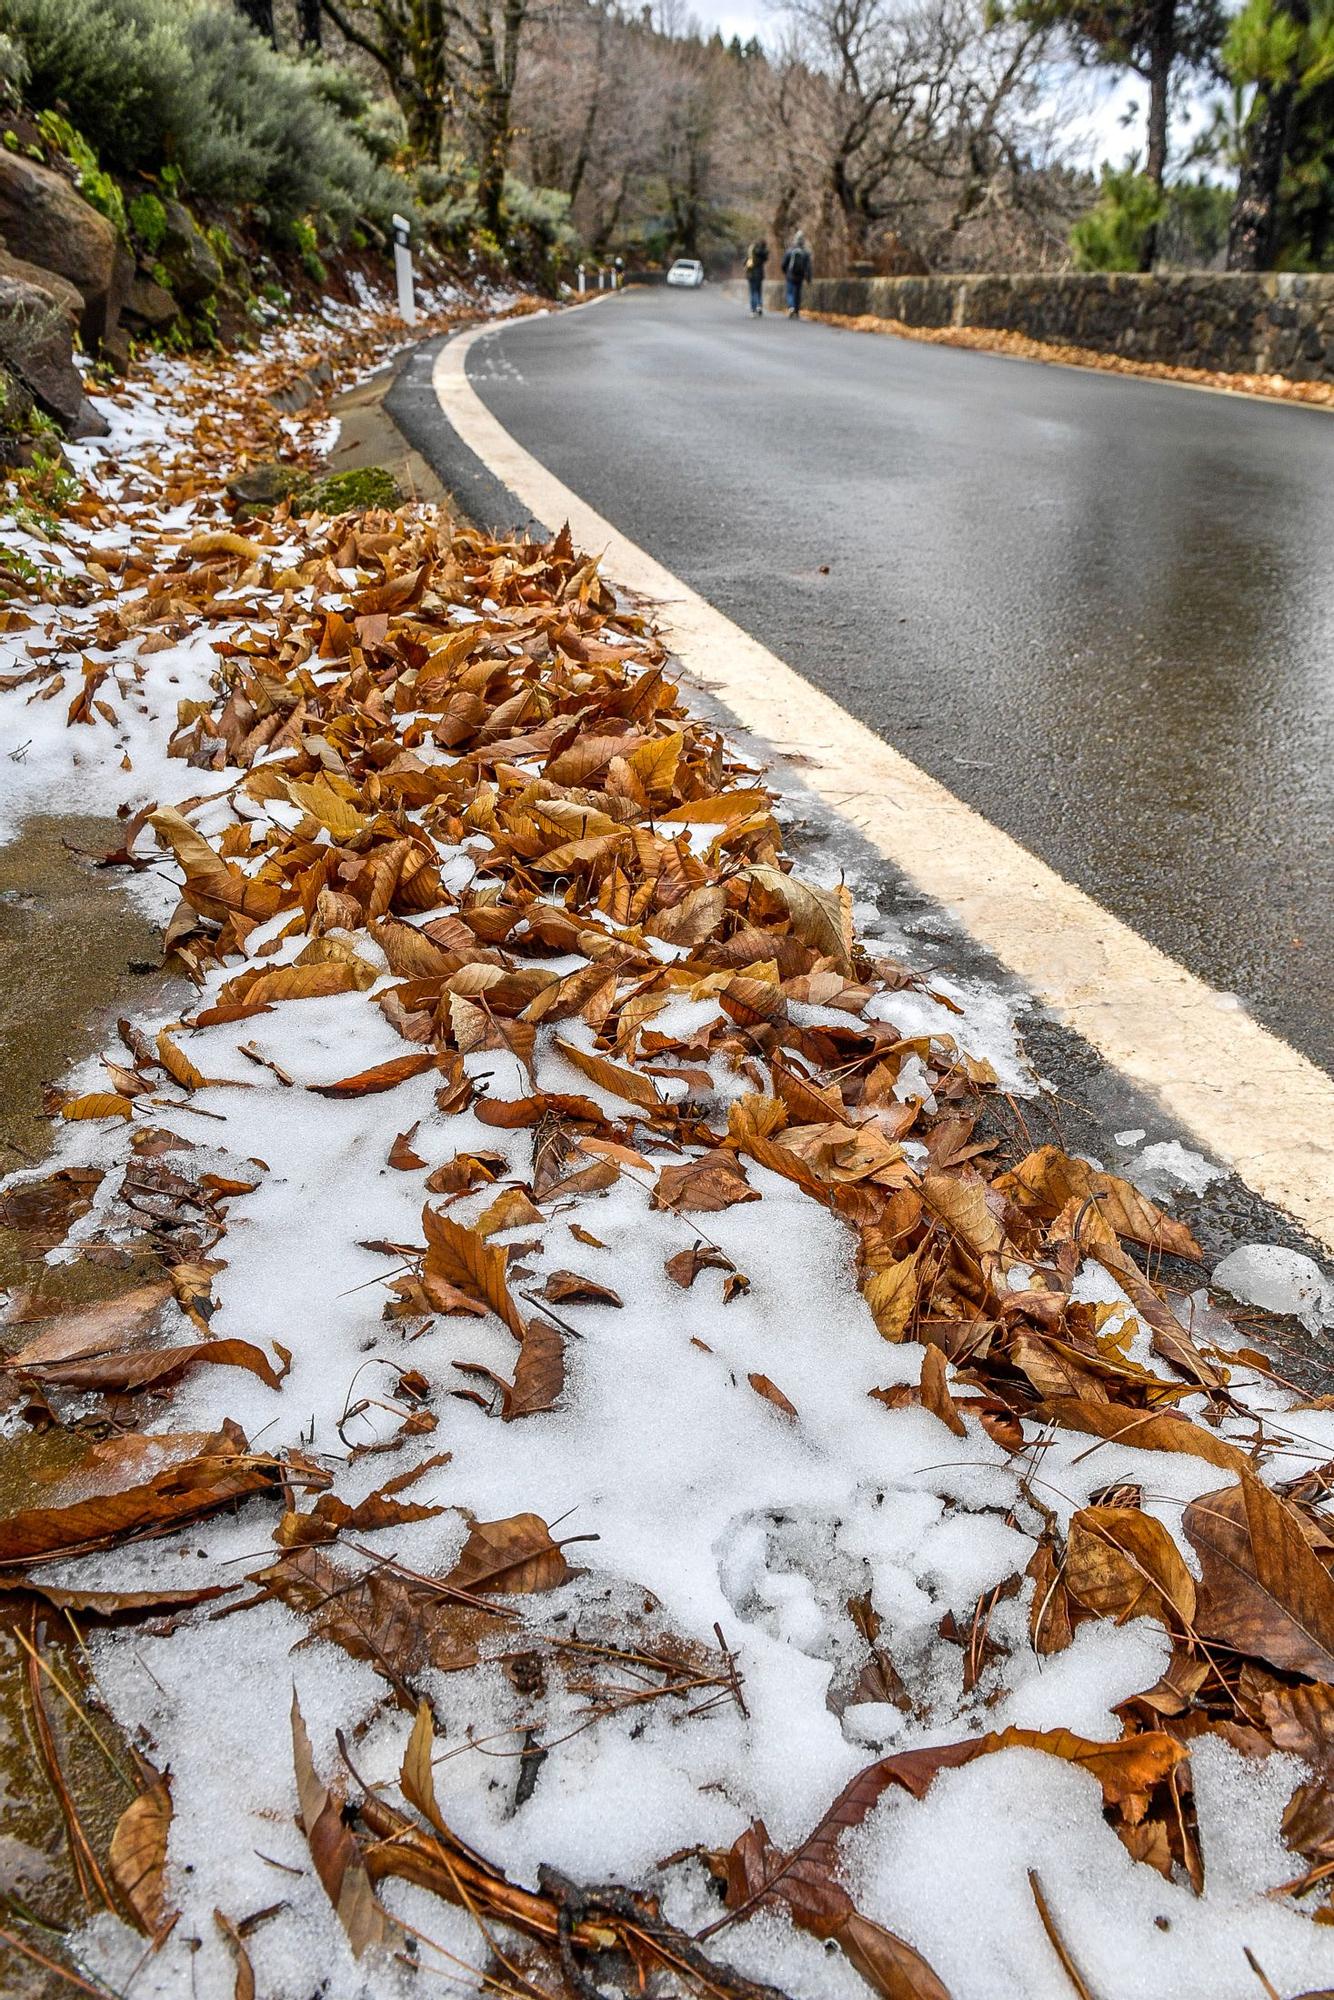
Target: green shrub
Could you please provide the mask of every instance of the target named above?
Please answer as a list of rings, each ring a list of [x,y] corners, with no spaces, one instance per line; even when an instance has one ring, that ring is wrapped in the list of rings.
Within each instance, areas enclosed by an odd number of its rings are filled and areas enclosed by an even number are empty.
[[[9,34],[0,32],[0,100],[13,107],[21,101],[28,73],[26,59],[20,46]]]
[[[35,594],[51,572],[41,570],[25,553],[0,544],[0,602],[16,596]]]
[[[1165,190],[1164,210],[1158,227],[1157,248],[1159,260],[1179,268],[1207,268],[1216,263],[1225,249],[1234,194],[1232,189],[1202,179],[1176,183]]]
[[[322,67],[280,55],[254,33],[234,8],[205,0],[3,0],[7,23],[29,67],[28,97],[39,106],[61,102],[107,164],[123,172],[177,166],[184,183],[198,196],[263,205],[276,222],[315,211],[342,231],[361,213],[386,221],[402,192],[345,124],[321,87]]]
[[[100,167],[97,155],[79,130],[67,119],[52,109],[45,109],[38,115],[37,123],[43,137],[52,148],[64,155],[74,167],[78,189],[88,203],[112,222],[121,236],[128,234],[123,197],[119,185]]]
[[[480,211],[476,203],[476,169],[463,153],[455,150],[443,153],[438,164],[422,164],[417,168],[412,185],[425,229],[439,242],[461,247],[473,236],[480,223]]]
[[[97,168],[79,175],[79,190],[87,202],[106,217],[123,237],[127,233],[126,215],[122,193],[117,183],[103,170]]]
[[[167,225],[166,211],[160,199],[149,191],[132,198],[128,206],[128,216],[135,235],[149,256],[155,258],[166,235]]]
[[[29,465],[15,472],[10,478],[16,496],[10,503],[9,516],[19,528],[48,540],[54,540],[58,533],[58,517],[79,498],[82,490],[79,482],[58,457],[37,452]]]
[[[406,123],[398,106],[388,99],[374,97],[354,121],[357,136],[376,161],[384,164],[395,160],[408,146],[408,136]]]
[[[510,259],[518,267],[540,280],[551,281],[562,264],[570,261],[577,244],[576,234],[569,222],[569,197],[561,191],[530,186],[511,173],[505,174],[502,216]]]
[[[319,55],[304,58],[305,68],[312,88],[345,122],[352,123],[364,116],[372,101],[372,93],[362,78]]]
[[[1164,209],[1164,194],[1154,183],[1131,168],[1116,170],[1108,165],[1103,167],[1100,192],[1096,205],[1071,228],[1070,241],[1078,270],[1138,272],[1148,234],[1160,220]]]

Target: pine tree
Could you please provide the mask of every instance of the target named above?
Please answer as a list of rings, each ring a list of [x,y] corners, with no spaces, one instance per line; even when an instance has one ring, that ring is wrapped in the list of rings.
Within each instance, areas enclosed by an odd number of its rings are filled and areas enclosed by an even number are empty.
[[[1064,28],[1077,59],[1086,64],[1127,70],[1146,81],[1149,101],[1143,174],[1161,191],[1166,175],[1172,93],[1182,70],[1205,66],[1218,49],[1224,29],[1220,0],[1022,0],[1021,10],[1029,17]],[[1151,269],[1156,246],[1156,228],[1150,227],[1144,235],[1140,268]]]

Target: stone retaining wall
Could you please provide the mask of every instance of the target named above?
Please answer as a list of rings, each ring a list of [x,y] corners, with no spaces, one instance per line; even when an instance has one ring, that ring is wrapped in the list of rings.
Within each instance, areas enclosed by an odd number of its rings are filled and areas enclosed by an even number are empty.
[[[1054,344],[1066,344],[1127,357],[1230,373],[1278,373],[1296,380],[1334,382],[1334,275],[1207,273],[1156,275],[1098,273],[1060,275],[981,275],[914,278],[818,279],[805,289],[804,304],[813,310],[851,316],[866,314],[922,327],[967,327],[1009,331]],[[783,301],[782,283],[770,283],[767,302],[778,311]]]

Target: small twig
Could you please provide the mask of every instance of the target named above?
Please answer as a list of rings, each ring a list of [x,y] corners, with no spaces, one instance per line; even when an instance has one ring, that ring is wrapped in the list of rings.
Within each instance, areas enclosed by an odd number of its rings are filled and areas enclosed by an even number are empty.
[[[1047,1937],[1080,2000],[1093,2000],[1092,1992],[1073,1959],[1058,1930],[1036,1871],[1030,1868],[1027,1872],[1032,1897]]]
[[[302,1868],[284,1863],[256,1849],[252,1851],[265,1863],[287,1874],[299,1877],[303,1876],[305,1872]]]
[[[39,1753],[65,1822],[72,1862],[84,1902],[91,1907],[90,1880],[96,1887],[107,1910],[114,1911],[115,1905],[83,1828],[62,1771],[54,1738],[42,1699],[38,1654],[30,1645],[27,1668],[28,1688]]]
[[[95,2000],[118,2000],[113,1988],[100,1984],[95,1985],[80,1975],[41,1953],[7,1930],[0,1928],[0,1940],[48,1972],[56,1974],[60,1978],[81,1991],[95,1996]]]
[[[90,1719],[49,1663],[33,1645],[20,1628],[15,1626],[14,1635],[57,1689],[101,1750],[113,1769],[137,1796],[138,1789],[111,1748],[93,1725]]]
[[[1281,1996],[1268,1978],[1252,1950],[1247,1946],[1243,1946],[1243,1952],[1249,1966],[1262,1986],[1268,2000],[1281,2000]]]

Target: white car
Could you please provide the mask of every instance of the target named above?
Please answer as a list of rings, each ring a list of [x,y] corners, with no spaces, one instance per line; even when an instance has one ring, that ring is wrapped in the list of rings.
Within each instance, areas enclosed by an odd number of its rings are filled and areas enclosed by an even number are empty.
[[[701,261],[681,258],[675,261],[668,271],[666,281],[669,286],[678,286],[696,288],[702,285],[705,279],[705,274]]]

